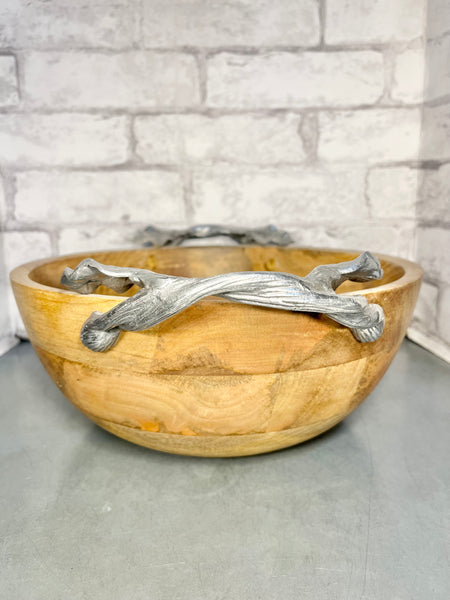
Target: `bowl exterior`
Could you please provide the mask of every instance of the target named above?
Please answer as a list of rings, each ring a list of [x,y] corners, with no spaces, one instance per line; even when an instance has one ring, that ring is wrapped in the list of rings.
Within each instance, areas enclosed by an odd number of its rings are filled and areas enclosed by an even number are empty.
[[[99,425],[117,435],[138,444],[162,451],[203,456],[235,456],[261,453],[289,446],[316,436],[339,422],[360,404],[376,385],[390,364],[406,332],[420,287],[420,277],[410,278],[404,284],[374,288],[365,293],[367,300],[381,304],[386,314],[385,330],[377,342],[364,344],[356,341],[350,331],[323,316],[287,312],[235,304],[220,300],[203,301],[148,331],[123,334],[116,346],[106,353],[95,353],[84,347],[79,338],[80,326],[94,310],[106,312],[122,299],[98,295],[82,296],[48,287],[31,285],[22,277],[12,277],[14,293],[28,333],[39,357],[55,383],[74,405]]]

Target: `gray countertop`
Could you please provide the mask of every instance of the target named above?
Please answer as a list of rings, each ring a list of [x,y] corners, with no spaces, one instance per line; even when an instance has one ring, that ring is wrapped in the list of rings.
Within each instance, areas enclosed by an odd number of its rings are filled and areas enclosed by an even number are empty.
[[[135,446],[101,430],[76,410],[50,381],[29,343],[22,343],[0,359],[1,528],[0,593],[1,600],[105,599],[136,600],[302,599],[321,600],[448,600],[450,596],[450,367],[410,342],[405,342],[384,379],[361,407],[336,428],[314,440],[286,450],[261,456],[229,459],[203,459],[163,454]]]

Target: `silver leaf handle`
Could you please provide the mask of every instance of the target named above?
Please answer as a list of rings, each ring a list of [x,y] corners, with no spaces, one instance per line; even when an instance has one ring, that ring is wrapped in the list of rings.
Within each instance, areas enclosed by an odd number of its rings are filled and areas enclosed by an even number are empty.
[[[284,310],[322,313],[351,330],[355,338],[361,342],[372,342],[379,338],[384,328],[384,313],[381,306],[368,303],[365,297],[358,295],[335,294],[335,289],[346,280],[365,281],[380,279],[383,273],[379,260],[369,252],[365,252],[354,260],[330,265],[321,265],[315,268],[304,278],[292,274],[275,272],[246,272],[228,273],[202,278],[179,277],[156,273],[148,270],[103,265],[91,258],[84,259],[74,270],[66,267],[60,283],[82,294],[92,294],[101,284],[121,294],[135,284],[142,289],[105,313],[93,312],[81,328],[81,341],[89,349],[100,352],[109,350],[117,341],[122,331],[138,331],[150,328],[176,314],[207,296],[219,296],[234,302]]]
[[[226,236],[240,244],[251,245],[249,244],[286,246],[294,242],[287,231],[278,228],[272,225],[252,229],[219,225],[196,225],[186,229],[161,229],[153,226],[149,226],[139,233],[135,240],[146,246],[180,246],[184,241],[192,239],[203,239],[221,236]]]

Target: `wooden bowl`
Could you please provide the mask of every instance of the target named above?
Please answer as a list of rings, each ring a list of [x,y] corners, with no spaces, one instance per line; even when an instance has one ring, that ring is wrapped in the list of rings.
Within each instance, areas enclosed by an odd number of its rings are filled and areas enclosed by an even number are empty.
[[[423,271],[418,265],[402,259],[378,254],[385,274],[381,280],[364,283],[345,282],[337,291],[364,295],[368,301],[382,305],[386,316],[385,331],[375,343],[359,343],[349,330],[323,315],[290,312],[233,303],[219,298],[208,298],[149,330],[123,333],[115,346],[106,353],[95,353],[80,342],[80,328],[93,311],[106,312],[124,299],[101,287],[96,294],[82,295],[61,288],[60,279],[65,266],[74,268],[87,254],[66,256],[33,262],[16,268],[11,275],[14,293],[30,339],[41,361],[56,384],[73,404],[101,427],[129,441],[161,451],[200,456],[235,456],[262,453],[293,445],[318,435],[338,423],[359,405],[374,388],[390,364],[404,336],[416,302]],[[288,272],[304,277],[314,266],[352,260],[358,252],[292,248],[231,246],[142,249],[88,254],[101,263],[150,269],[157,272],[188,276],[204,276],[233,271],[266,270]]]

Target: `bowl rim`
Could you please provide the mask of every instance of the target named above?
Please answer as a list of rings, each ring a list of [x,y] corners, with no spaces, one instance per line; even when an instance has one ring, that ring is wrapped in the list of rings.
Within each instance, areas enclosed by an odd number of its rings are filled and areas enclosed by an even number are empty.
[[[121,253],[139,250],[167,250],[184,248],[188,249],[227,248],[246,248],[255,246],[235,245],[213,246],[199,245],[198,246],[145,248],[140,246],[123,249],[119,248],[99,250],[88,252],[84,251],[60,255],[54,255],[46,258],[34,260],[15,267],[10,273],[11,283],[21,284],[36,290],[63,294],[78,297],[97,297],[101,296],[102,300],[110,299],[120,301],[123,297],[119,295],[99,294],[79,294],[78,292],[46,285],[31,279],[30,274],[34,269],[61,259],[78,257],[85,258],[99,254],[116,252]],[[347,292],[339,292],[339,287],[336,291],[337,294],[344,293],[348,295],[361,295],[365,296],[375,293],[389,291],[415,282],[423,277],[424,271],[420,265],[412,261],[400,257],[374,252],[373,253],[377,258],[391,263],[402,268],[404,272],[398,279],[382,285],[364,289]],[[289,246],[282,249],[303,250],[317,252],[333,252],[359,255],[364,251],[355,249],[305,246]],[[211,296],[200,301],[201,303],[213,301]],[[215,299],[224,302],[230,302],[224,299]]]

